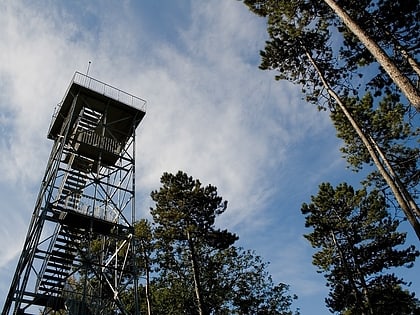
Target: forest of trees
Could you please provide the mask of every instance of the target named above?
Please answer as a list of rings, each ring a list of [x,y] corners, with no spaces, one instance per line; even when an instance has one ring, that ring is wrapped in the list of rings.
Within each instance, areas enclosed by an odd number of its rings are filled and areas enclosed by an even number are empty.
[[[216,187],[211,185],[203,186],[200,182],[180,170],[177,174],[164,173],[161,179],[162,187],[150,194],[156,205],[150,209],[152,220],[142,219],[135,226],[135,250],[141,284],[139,288],[139,308],[143,314],[258,314],[299,315],[299,309],[291,306],[297,297],[289,292],[289,285],[284,283],[274,283],[267,270],[267,263],[253,251],[234,246],[238,236],[226,230],[216,228],[216,218],[227,210],[227,202],[218,195]],[[398,231],[399,221],[388,212],[385,196],[380,190],[364,188],[357,190],[344,182],[335,188],[328,183],[322,183],[317,196],[313,196],[310,204],[303,204],[301,210],[306,219],[306,226],[314,229],[311,233],[304,235],[317,251],[314,255],[313,264],[324,274],[331,289],[326,304],[331,312],[343,314],[418,314],[420,310],[417,298],[404,287],[407,283],[396,275],[385,270],[395,267],[411,267],[419,253],[414,246],[404,246],[406,234]],[[125,304],[135,308],[132,289],[124,293],[121,297]]]
[[[405,245],[406,233],[399,230],[402,222],[407,221],[420,241],[420,213],[418,202],[420,173],[419,128],[420,95],[419,84],[420,68],[416,59],[420,52],[420,2],[408,0],[334,0],[243,0],[250,10],[267,21],[268,40],[261,54],[260,69],[275,71],[277,80],[287,80],[301,86],[306,101],[315,105],[321,110],[329,111],[331,119],[343,144],[341,150],[354,177],[360,180],[360,189],[355,189],[345,182],[334,188],[330,183],[320,183],[318,196],[312,196],[310,204],[303,203],[301,210],[306,219],[306,227],[313,229],[305,237],[317,251],[313,257],[313,263],[325,277],[331,292],[325,301],[331,312],[337,314],[416,314],[420,312],[419,302],[405,285],[414,279],[403,280],[394,274],[395,268],[411,267],[419,253],[413,246]]]
[[[215,228],[215,219],[227,209],[227,202],[218,195],[216,187],[211,185],[203,186],[200,181],[180,171],[176,174],[164,173],[161,179],[161,189],[152,192],[151,196],[156,205],[151,210],[152,222],[142,218],[135,226],[136,254],[140,275],[143,280],[139,289],[141,313],[149,314],[262,314],[295,315],[300,314],[298,310],[292,311],[292,303],[297,297],[289,293],[289,286],[283,283],[274,283],[267,270],[267,263],[253,251],[235,246],[238,236],[226,230]],[[127,301],[132,300],[132,292],[127,291],[122,298]]]

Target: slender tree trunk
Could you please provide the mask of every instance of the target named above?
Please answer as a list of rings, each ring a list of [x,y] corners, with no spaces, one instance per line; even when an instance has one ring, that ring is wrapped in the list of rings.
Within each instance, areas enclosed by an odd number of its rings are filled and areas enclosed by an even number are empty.
[[[146,297],[147,309],[147,314],[150,315],[152,314],[152,310],[150,294],[150,264],[148,254],[147,254],[145,245],[143,240],[141,240],[141,245],[143,253],[144,264],[146,276],[145,293]]]
[[[407,61],[415,73],[420,77],[420,66],[418,63],[407,50],[406,48],[401,45],[399,41],[394,34],[393,34],[386,29],[384,29],[384,26],[379,24],[374,21],[375,25],[380,28],[383,28],[384,33],[389,37],[396,50],[400,52],[401,54]]]
[[[344,234],[347,244],[349,244],[349,250],[351,253],[354,269],[357,273],[355,275],[354,270],[349,276],[358,293],[357,286],[355,285],[355,281],[353,277],[358,277],[362,290],[363,296],[367,305],[361,304],[362,309],[368,308],[367,309],[369,315],[374,315],[374,313],[370,299],[368,287],[366,281],[366,275],[363,271],[360,265],[359,260],[360,260],[355,252],[354,244],[351,238],[346,231]],[[350,271],[348,260],[344,258],[344,254],[339,242],[338,242],[334,233],[332,231],[332,235],[335,246],[338,248],[342,262],[346,268],[346,272]],[[333,212],[337,217],[340,223],[343,223],[342,218],[338,212],[333,209]]]
[[[384,162],[390,174],[396,182],[402,194],[415,215],[420,218],[420,210],[418,206],[411,195],[407,190],[405,186],[401,181],[398,176],[393,169],[385,155],[374,139],[370,136],[369,135],[369,139],[374,146],[379,155]]]
[[[361,315],[364,315],[363,309],[366,309],[363,303],[363,299],[360,295],[359,290],[355,282],[354,273],[350,267],[349,268],[348,262],[338,241],[337,240],[335,235],[333,231],[331,231],[331,235],[334,245],[336,248],[340,257],[341,262],[343,265],[350,285],[355,295],[357,308],[362,311]],[[365,282],[363,278],[362,285],[363,294],[366,300],[368,305],[369,315],[374,315],[371,309],[370,304],[369,298],[367,292],[367,287]],[[355,266],[356,269],[359,269],[358,266]]]
[[[416,60],[412,58],[410,54],[408,54],[408,52],[403,49],[400,50],[400,51],[403,56],[405,57],[412,68],[417,74],[420,78],[420,67]]]
[[[197,261],[196,256],[194,243],[188,230],[187,231],[187,238],[191,255],[191,262],[193,271],[194,285],[195,291],[198,307],[198,311],[200,315],[207,315],[207,312],[205,310],[202,294],[202,292],[199,274],[199,270]]]
[[[359,39],[371,53],[405,95],[412,105],[420,112],[420,93],[412,83],[399,69],[386,53],[352,18],[333,0],[324,0],[325,3],[341,18],[344,23]]]
[[[152,310],[150,294],[150,273],[149,269],[146,269],[146,281],[145,292],[146,296],[147,310],[147,314],[150,315],[152,314]]]
[[[419,77],[420,77],[420,67],[416,60],[398,43],[394,40],[394,43],[396,47],[401,54],[407,61],[413,70],[413,72],[414,70]]]
[[[407,219],[412,226],[419,240],[420,240],[420,224],[417,218],[413,213],[407,201],[402,194],[400,189],[395,181],[384,167],[373,145],[353,118],[340,98],[329,85],[315,61],[305,47],[306,55],[319,76],[324,86],[329,94],[336,102],[364,144],[376,166],[393,193],[398,203],[406,216]]]

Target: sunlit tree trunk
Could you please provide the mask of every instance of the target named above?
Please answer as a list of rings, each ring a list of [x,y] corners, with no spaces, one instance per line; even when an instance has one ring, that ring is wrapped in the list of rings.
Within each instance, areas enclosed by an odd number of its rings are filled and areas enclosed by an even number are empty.
[[[143,240],[141,240],[141,245],[143,253],[144,264],[146,281],[145,287],[145,291],[147,307],[147,314],[150,315],[152,314],[152,309],[150,293],[150,265],[149,258],[147,252],[145,248],[145,245]]]
[[[402,194],[407,202],[409,206],[417,217],[420,218],[420,210],[418,206],[411,195],[407,190],[404,185],[401,181],[398,176],[394,171],[388,160],[385,155],[381,149],[371,136],[369,136],[369,139],[374,146],[380,157],[389,171],[390,174],[395,181]]]
[[[355,36],[359,38],[359,39],[371,53],[379,63],[405,95],[412,105],[420,112],[420,93],[408,78],[400,70],[381,47],[367,34],[364,31],[337,3],[333,0],[324,0],[325,3],[341,18],[343,22]]]

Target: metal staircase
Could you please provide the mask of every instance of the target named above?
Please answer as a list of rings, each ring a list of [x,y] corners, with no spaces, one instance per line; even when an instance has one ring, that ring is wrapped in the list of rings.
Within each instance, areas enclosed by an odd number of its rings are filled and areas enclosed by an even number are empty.
[[[74,262],[78,251],[80,236],[84,234],[85,231],[74,228],[70,228],[62,225],[59,232],[55,235],[54,240],[51,244],[49,251],[38,254],[43,255],[44,263],[41,274],[38,279],[38,284],[35,291],[37,304],[53,309],[64,309],[66,300],[63,293],[68,280],[75,268]]]
[[[78,211],[82,194],[87,181],[87,175],[80,172],[69,171],[65,174],[65,181],[63,181],[63,185],[61,190],[61,194],[57,201],[58,207],[68,210]]]

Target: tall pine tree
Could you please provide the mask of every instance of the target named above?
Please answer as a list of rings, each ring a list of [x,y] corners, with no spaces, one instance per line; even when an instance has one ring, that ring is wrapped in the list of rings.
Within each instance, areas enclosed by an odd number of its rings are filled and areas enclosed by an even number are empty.
[[[159,260],[162,268],[166,270],[168,276],[189,267],[192,271],[197,310],[200,315],[208,314],[201,276],[202,265],[206,264],[206,256],[215,249],[221,250],[229,247],[238,239],[236,235],[225,230],[215,228],[215,218],[226,210],[227,204],[217,193],[217,188],[211,185],[203,187],[199,181],[180,171],[175,175],[165,172],[161,178],[162,187],[157,191],[150,193],[157,206],[151,210],[155,225],[155,233],[160,247]],[[189,265],[185,266],[185,255]]]

